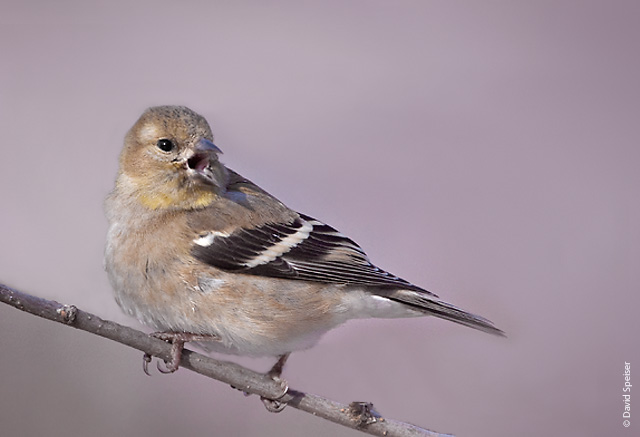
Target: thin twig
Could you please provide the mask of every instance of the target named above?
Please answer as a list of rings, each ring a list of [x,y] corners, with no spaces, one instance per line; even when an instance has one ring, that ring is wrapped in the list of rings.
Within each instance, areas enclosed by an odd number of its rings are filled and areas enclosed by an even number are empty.
[[[98,317],[90,313],[78,309],[72,305],[64,305],[23,293],[0,283],[0,301],[26,312],[110,339],[164,360],[170,360],[171,345],[137,330]],[[350,428],[378,436],[413,436],[446,437],[450,435],[431,431],[406,423],[383,417],[373,409],[372,404],[361,402],[353,402],[349,405],[344,405],[319,396],[290,389],[280,400],[292,407]],[[270,399],[278,397],[282,391],[281,385],[266,375],[252,371],[234,363],[216,360],[189,350],[183,350],[180,366],[211,378],[221,381],[246,392]]]

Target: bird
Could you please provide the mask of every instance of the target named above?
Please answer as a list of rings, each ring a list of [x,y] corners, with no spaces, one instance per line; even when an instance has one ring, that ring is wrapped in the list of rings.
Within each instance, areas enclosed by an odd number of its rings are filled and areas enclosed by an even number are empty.
[[[442,300],[435,294],[376,266],[357,243],[333,227],[313,217],[293,210],[254,183],[227,167],[219,159],[223,151],[215,144],[210,126],[204,117],[184,106],[158,106],[147,108],[126,134],[114,188],[104,202],[109,226],[105,251],[105,268],[117,302],[124,312],[157,331],[151,335],[172,343],[171,360],[166,362],[164,372],[178,370],[184,343],[192,341],[206,350],[240,355],[278,357],[277,362],[267,374],[278,381],[289,353],[313,347],[323,334],[351,319],[433,316],[496,335],[505,335],[492,322]]]

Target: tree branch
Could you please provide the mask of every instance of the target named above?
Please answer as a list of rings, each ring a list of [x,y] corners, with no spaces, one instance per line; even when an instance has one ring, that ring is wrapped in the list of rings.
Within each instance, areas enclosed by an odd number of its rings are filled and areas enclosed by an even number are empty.
[[[78,309],[72,305],[64,305],[17,291],[0,283],[0,301],[26,312],[110,339],[164,360],[170,360],[171,345],[161,340],[153,338],[142,332],[98,317],[92,314]],[[297,391],[290,389],[280,400],[292,407],[350,428],[378,436],[414,436],[445,437],[450,435],[437,433],[407,423],[385,418],[375,411],[371,403],[353,402],[349,405],[344,405],[322,397]],[[277,398],[282,390],[279,384],[266,375],[252,371],[234,363],[216,360],[198,353],[184,349],[180,366],[208,377],[221,381],[246,392],[270,399]]]

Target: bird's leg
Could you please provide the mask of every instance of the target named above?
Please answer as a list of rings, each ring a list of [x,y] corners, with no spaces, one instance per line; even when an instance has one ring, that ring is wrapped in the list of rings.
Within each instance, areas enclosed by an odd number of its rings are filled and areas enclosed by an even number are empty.
[[[280,377],[282,373],[284,366],[290,355],[290,353],[286,353],[286,354],[281,355],[278,360],[267,373],[267,375],[273,378]]]
[[[186,342],[197,341],[219,341],[219,337],[214,335],[207,335],[182,332],[156,332],[149,335],[155,338],[171,343],[171,358],[169,361],[165,361],[165,369],[161,368],[159,362],[157,366],[159,371],[166,374],[175,372],[179,367],[180,364],[182,351]],[[151,362],[151,355],[145,353],[143,357],[143,369],[146,374],[150,375],[148,368],[148,363]]]
[[[270,412],[276,413],[281,411],[285,408],[287,404],[279,400],[288,392],[288,383],[280,377],[282,373],[285,364],[290,354],[291,353],[287,353],[280,356],[278,360],[267,373],[267,375],[280,384],[282,389],[282,393],[274,399],[269,399],[261,396],[261,399],[266,409]]]

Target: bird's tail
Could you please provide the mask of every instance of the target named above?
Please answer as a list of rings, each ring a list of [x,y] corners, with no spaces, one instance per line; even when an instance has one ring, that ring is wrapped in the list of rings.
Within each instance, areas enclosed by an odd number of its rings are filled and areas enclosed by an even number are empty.
[[[465,311],[453,305],[439,299],[437,296],[423,292],[411,290],[379,290],[379,295],[404,304],[424,313],[430,315],[489,333],[494,335],[505,336],[505,333],[494,325],[491,321],[483,317]]]

